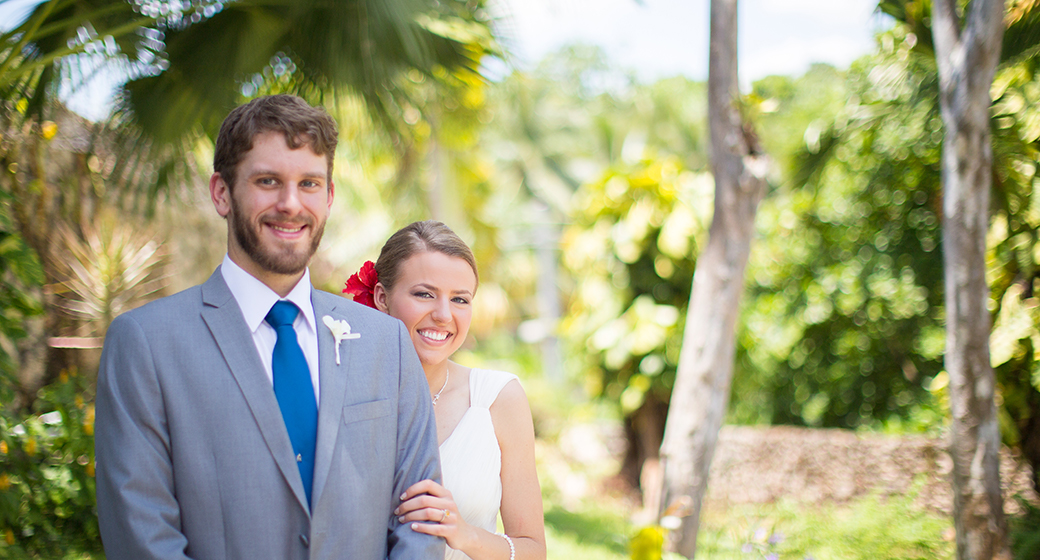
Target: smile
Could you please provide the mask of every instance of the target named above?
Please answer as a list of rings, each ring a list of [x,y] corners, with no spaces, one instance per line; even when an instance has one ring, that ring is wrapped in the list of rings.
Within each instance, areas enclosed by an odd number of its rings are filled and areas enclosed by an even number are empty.
[[[449,334],[445,332],[441,332],[424,330],[421,330],[417,333],[426,338],[436,341],[442,341],[448,338]]]
[[[304,227],[303,225],[291,228],[287,227],[277,226],[269,223],[269,227],[270,227],[276,231],[286,233],[297,233],[301,231]]]

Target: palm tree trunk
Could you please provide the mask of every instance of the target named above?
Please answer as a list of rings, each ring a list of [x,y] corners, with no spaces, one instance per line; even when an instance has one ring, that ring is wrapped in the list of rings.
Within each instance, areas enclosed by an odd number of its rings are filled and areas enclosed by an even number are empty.
[[[952,482],[958,559],[1010,558],[1000,485],[999,458],[1000,439],[995,401],[996,382],[989,355],[990,316],[987,308],[988,292],[985,255],[992,177],[992,153],[989,110],[991,103],[989,92],[999,58],[1003,29],[1004,0],[976,0],[970,4],[966,25],[962,28],[955,0],[934,0],[932,25],[940,83],[940,105],[945,128],[942,169],[944,197],[943,243],[944,247],[945,301],[947,320],[945,366],[950,377]]]
[[[689,501],[690,511],[679,531],[678,552],[691,559],[695,554],[700,512],[719,430],[727,407],[733,369],[736,323],[757,208],[766,190],[765,172],[769,164],[740,113],[737,71],[737,0],[711,0],[711,13],[709,80],[709,116],[715,189],[714,214],[707,245],[697,261],[676,381],[669,410],[661,452],[664,477],[663,507],[679,499]]]

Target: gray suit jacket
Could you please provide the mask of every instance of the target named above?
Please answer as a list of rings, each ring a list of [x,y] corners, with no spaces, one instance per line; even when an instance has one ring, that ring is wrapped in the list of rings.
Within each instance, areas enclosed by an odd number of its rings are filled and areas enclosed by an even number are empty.
[[[405,489],[422,478],[440,479],[436,431],[427,384],[410,338],[400,321],[336,295],[311,290],[319,340],[320,396],[312,508],[310,512],[279,407],[239,307],[218,269],[206,283],[119,316],[108,330],[100,366],[96,410],[96,479],[99,522],[106,555],[110,560],[179,559],[346,559],[359,560],[443,558],[444,542],[399,524],[392,513]],[[325,315],[348,321],[360,338],[340,342],[341,364],[336,364],[333,336],[321,321]]]

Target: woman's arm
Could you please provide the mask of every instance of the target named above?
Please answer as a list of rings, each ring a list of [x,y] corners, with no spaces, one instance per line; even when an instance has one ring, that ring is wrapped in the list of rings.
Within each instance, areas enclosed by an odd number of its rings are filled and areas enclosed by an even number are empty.
[[[526,394],[516,380],[507,383],[490,409],[496,433],[502,453],[502,470],[501,474],[503,491],[501,513],[504,531],[513,541],[515,548],[515,560],[544,560],[546,556],[543,509],[541,492],[536,470],[534,449],[535,439],[532,416]]]
[[[505,533],[514,546],[513,560],[546,560],[542,499],[535,466],[533,423],[526,395],[517,381],[510,381],[501,391],[490,410],[496,434],[502,454],[501,468],[502,492],[501,516]],[[395,512],[403,523],[412,522],[412,530],[445,538],[450,547],[461,551],[475,560],[511,560],[510,547],[507,540],[501,536],[467,524],[461,517],[450,492],[439,484],[428,480],[416,484],[409,488],[402,497],[402,504]]]

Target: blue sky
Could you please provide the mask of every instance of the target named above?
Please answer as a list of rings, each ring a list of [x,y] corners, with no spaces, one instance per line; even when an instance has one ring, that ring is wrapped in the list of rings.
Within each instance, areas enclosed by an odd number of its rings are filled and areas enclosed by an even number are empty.
[[[648,80],[680,74],[696,79],[707,79],[709,0],[492,0],[493,11],[518,58],[527,65],[568,43],[582,42],[601,46],[612,60],[635,71],[641,79]],[[739,5],[739,65],[742,83],[773,74],[792,75],[803,73],[812,62],[825,62],[844,68],[853,60],[873,49],[875,33],[885,25],[885,17],[874,14],[877,0],[742,0]]]
[[[489,0],[500,30],[521,68],[529,67],[545,55],[569,44],[580,43],[600,45],[611,60],[624,68],[633,70],[643,82],[674,75],[685,75],[694,79],[707,79],[709,0]],[[874,48],[874,34],[886,24],[885,18],[875,14],[876,0],[740,0],[739,65],[742,83],[747,84],[768,74],[799,75],[814,62],[826,62],[841,68]],[[87,92],[68,100],[71,108],[93,119],[104,116],[112,80],[101,78],[86,86]],[[7,27],[30,6],[40,0],[0,0],[0,27]]]

